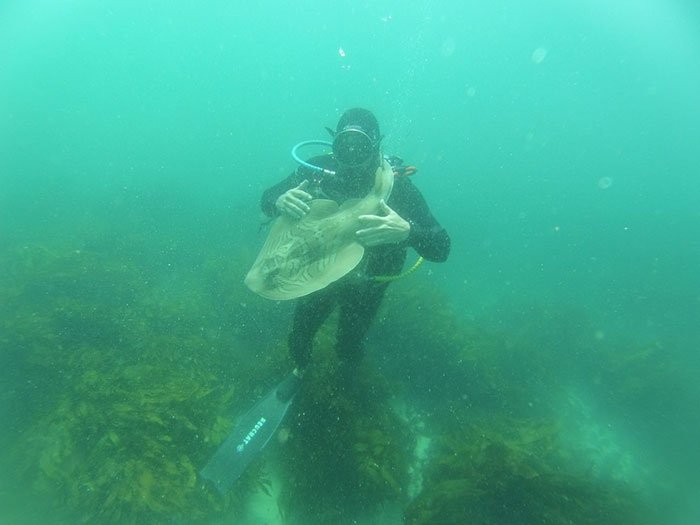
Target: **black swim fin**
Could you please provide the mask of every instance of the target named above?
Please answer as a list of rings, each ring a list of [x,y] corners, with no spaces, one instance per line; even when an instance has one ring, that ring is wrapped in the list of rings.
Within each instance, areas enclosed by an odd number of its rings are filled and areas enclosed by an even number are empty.
[[[252,461],[264,448],[276,431],[283,420],[294,397],[299,388],[301,380],[297,373],[293,372],[247,412],[234,427],[232,431],[200,473],[203,478],[210,481],[222,495],[226,494]]]

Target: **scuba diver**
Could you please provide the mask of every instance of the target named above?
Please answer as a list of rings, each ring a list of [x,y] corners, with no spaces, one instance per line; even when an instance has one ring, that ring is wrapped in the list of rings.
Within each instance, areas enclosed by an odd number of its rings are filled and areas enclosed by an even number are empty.
[[[380,147],[382,138],[376,117],[367,109],[353,108],[342,114],[335,130],[330,130],[333,142],[308,141],[298,144],[291,152],[300,167],[284,180],[265,191],[262,197],[262,209],[270,217],[287,216],[281,224],[296,223],[323,202],[311,203],[315,199],[327,199],[337,209],[347,202],[346,213],[353,217],[348,233],[355,241],[357,259],[352,262],[352,270],[297,297],[292,329],[288,339],[289,350],[296,367],[287,377],[243,415],[200,473],[203,479],[209,481],[222,494],[226,494],[251,462],[264,448],[279,427],[300,385],[304,372],[311,360],[313,337],[335,307],[340,309],[337,339],[337,351],[341,360],[340,373],[342,387],[348,387],[363,356],[363,342],[390,282],[400,276],[410,246],[422,257],[433,262],[445,262],[450,250],[450,237],[433,216],[420,192],[408,177],[417,170],[411,166],[405,166],[399,157],[383,157]],[[248,283],[264,287],[279,280],[275,274],[277,262],[273,256],[271,264],[262,263],[263,273],[251,270]],[[332,154],[317,156],[305,161],[296,154],[300,147],[313,144],[332,146]],[[371,195],[379,198],[378,214],[360,214],[357,224],[353,202],[364,201]],[[314,251],[310,243],[302,242],[300,251]]]
[[[310,362],[313,339],[317,331],[336,306],[340,309],[336,348],[342,363],[351,366],[360,362],[363,355],[363,341],[377,312],[391,279],[375,279],[376,276],[394,276],[400,274],[410,246],[426,261],[445,262],[450,250],[450,239],[446,231],[435,219],[422,195],[409,178],[416,168],[404,165],[399,157],[387,157],[395,175],[393,188],[387,202],[381,201],[380,215],[364,215],[360,217],[361,227],[356,233],[357,241],[366,248],[363,259],[354,271],[323,289],[298,299],[288,343],[299,377]],[[372,190],[375,172],[384,158],[380,149],[382,138],[377,119],[369,110],[354,107],[343,113],[334,131],[326,127],[332,137],[332,154],[318,156],[304,162],[297,158],[301,165],[287,178],[264,192],[261,204],[263,212],[271,218],[283,214],[299,220],[309,212],[309,202],[315,198],[331,199],[341,205],[348,199],[361,198]]]

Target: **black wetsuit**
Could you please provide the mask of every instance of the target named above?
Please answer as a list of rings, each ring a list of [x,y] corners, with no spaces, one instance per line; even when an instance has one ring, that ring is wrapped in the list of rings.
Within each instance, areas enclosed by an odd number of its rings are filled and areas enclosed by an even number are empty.
[[[395,178],[393,189],[386,204],[412,225],[409,236],[403,243],[382,245],[367,248],[363,259],[354,272],[321,290],[299,299],[294,316],[293,327],[289,337],[289,350],[297,365],[303,369],[310,361],[313,336],[337,304],[340,308],[337,347],[340,357],[348,361],[360,361],[362,354],[364,338],[378,309],[388,283],[375,282],[367,278],[373,276],[395,275],[401,272],[409,246],[427,260],[437,262],[445,261],[450,251],[450,238],[431,213],[422,195],[409,178],[403,176]],[[274,205],[279,196],[306,180],[311,183],[304,189],[315,198],[329,198],[341,204],[347,199],[364,197],[371,189],[374,183],[374,169],[361,178],[338,175],[320,175],[307,168],[301,167],[286,179],[265,191],[262,197],[262,210],[270,217],[280,214]],[[311,159],[310,163],[332,170],[338,170],[338,164],[330,154]]]

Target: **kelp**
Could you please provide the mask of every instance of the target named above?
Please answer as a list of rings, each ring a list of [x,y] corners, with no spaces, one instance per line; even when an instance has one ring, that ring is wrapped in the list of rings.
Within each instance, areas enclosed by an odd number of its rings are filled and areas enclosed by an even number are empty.
[[[313,364],[304,379],[303,387],[297,396],[285,434],[286,440],[280,445],[283,483],[282,504],[286,515],[293,515],[308,523],[341,523],[346,517],[374,510],[387,503],[404,501],[415,444],[415,436],[409,426],[391,407],[390,387],[373,366],[351,364],[338,360],[333,350],[335,319],[331,319],[318,334]]]
[[[655,523],[639,495],[625,484],[608,479],[597,478],[584,471],[573,470],[561,452],[558,441],[558,427],[550,421],[506,420],[499,415],[498,423],[474,426],[444,435],[438,441],[434,455],[425,476],[424,491],[407,507],[404,521],[409,525],[418,525],[438,523],[478,523],[483,524],[540,523],[553,525],[614,523],[619,524],[636,524]]]
[[[206,416],[213,401],[220,407],[224,406],[233,392],[221,393],[215,389],[215,378],[201,371],[169,369],[165,372],[160,365],[132,364],[115,371],[110,362],[98,367],[90,366],[74,379],[55,409],[28,432],[24,442],[24,449],[39,460],[31,469],[37,477],[37,487],[59,493],[62,501],[89,521],[97,519],[106,523],[161,521],[165,518],[186,516],[195,520],[210,514],[211,509],[223,510],[219,500],[199,486],[196,466],[201,463],[201,441],[220,442],[229,422],[216,419],[212,424]],[[81,355],[90,354],[90,349],[83,349]]]
[[[247,293],[241,280],[249,259],[211,255],[188,271],[169,266],[156,254],[132,260],[126,239],[120,239],[117,251],[34,245],[19,246],[0,254],[0,340],[2,357],[18,376],[2,399],[13,407],[8,421],[21,437],[14,445],[11,466],[42,495],[85,522],[197,523],[240,513],[246,494],[280,478],[280,513],[318,523],[338,522],[391,503],[406,505],[405,523],[646,523],[641,496],[623,482],[584,470],[562,443],[557,398],[574,379],[590,378],[590,390],[623,407],[650,405],[661,409],[675,391],[667,387],[680,369],[661,343],[638,344],[596,338],[591,324],[575,310],[524,308],[520,319],[504,319],[501,331],[461,314],[426,277],[394,283],[378,316],[368,348],[369,360],[357,367],[343,366],[334,353],[336,317],[330,319],[317,335],[313,366],[308,372],[278,439],[241,479],[232,496],[220,497],[197,480],[197,472],[229,431],[235,419],[291,368],[284,344],[290,310]],[[409,503],[409,489],[415,482],[416,421],[408,421],[393,408],[396,393],[415,403],[434,443],[422,473],[422,491]],[[149,239],[138,239],[142,250]]]
[[[409,282],[397,282],[389,292],[380,312],[381,325],[373,331],[372,340],[380,350],[376,353],[382,369],[404,379],[408,395],[436,416],[441,412],[446,420],[453,417],[455,407],[470,406],[473,410],[489,414],[498,411],[532,414],[531,401],[545,388],[559,385],[560,379],[551,363],[556,362],[543,347],[531,344],[527,339],[513,340],[507,329],[504,334],[485,327],[473,319],[465,318],[445,293],[424,277],[417,276]]]
[[[23,481],[33,486],[37,496],[52,500],[56,508],[80,521],[105,523],[206,522],[216,515],[233,515],[243,507],[242,498],[266,480],[258,463],[241,480],[233,495],[221,498],[200,481],[196,472],[229,432],[237,412],[243,411],[259,381],[284,367],[284,350],[270,351],[264,360],[243,363],[246,347],[237,339],[223,311],[212,307],[204,285],[194,275],[166,275],[115,255],[70,249],[29,245],[2,254],[6,270],[0,297],[2,343],[16,368],[25,375],[15,388],[17,410],[10,422],[22,435],[12,446],[9,463]],[[31,408],[22,415],[20,406]]]
[[[596,466],[604,454],[622,453],[616,442],[607,450],[590,449],[598,445],[571,441],[570,417],[566,420],[567,428],[561,428],[565,399],[572,387],[594,392],[601,388],[601,400],[615,399],[618,409],[654,407],[658,402],[638,403],[655,392],[669,402],[664,386],[672,377],[673,365],[657,345],[622,345],[611,340],[601,341],[584,311],[555,305],[514,308],[517,314],[503,315],[498,324],[462,317],[441,292],[419,278],[410,283],[398,283],[391,291],[380,314],[382,326],[372,337],[382,349],[379,362],[388,375],[407,378],[402,387],[420,408],[435,446],[426,461],[422,490],[406,509],[406,523],[653,523],[649,499],[650,480],[628,480],[624,472],[599,470]],[[606,461],[618,459],[621,466],[629,457],[607,458]],[[635,472],[643,465],[632,465]],[[660,369],[650,370],[655,362]]]
[[[68,351],[72,343],[89,341],[104,344],[115,344],[119,338],[119,316],[114,316],[116,310],[133,303],[139,290],[132,285],[141,281],[137,268],[110,259],[104,260],[92,253],[74,249],[61,250],[38,245],[27,245],[12,249],[0,256],[0,264],[3,269],[0,279],[0,324],[5,351],[21,354],[22,359],[41,364],[59,355],[60,350]]]

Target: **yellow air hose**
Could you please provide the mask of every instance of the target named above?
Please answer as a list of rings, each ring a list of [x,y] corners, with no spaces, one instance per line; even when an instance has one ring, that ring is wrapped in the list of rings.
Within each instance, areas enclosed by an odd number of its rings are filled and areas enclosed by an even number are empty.
[[[424,261],[424,257],[420,256],[410,268],[403,272],[395,275],[391,275],[377,276],[372,277],[372,281],[380,283],[394,281],[407,276],[411,274],[417,270],[421,265]]]

